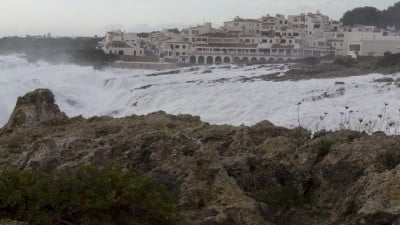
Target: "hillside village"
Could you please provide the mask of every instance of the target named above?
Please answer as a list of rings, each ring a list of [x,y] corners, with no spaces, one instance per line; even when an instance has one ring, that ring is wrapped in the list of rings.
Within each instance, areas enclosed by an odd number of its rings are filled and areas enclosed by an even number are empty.
[[[264,63],[278,61],[289,61],[301,58],[329,56],[350,56],[354,58],[362,56],[382,56],[387,53],[400,53],[400,32],[394,28],[380,29],[376,27],[360,25],[350,26],[344,26],[341,22],[333,20],[319,12],[295,15],[267,15],[257,19],[247,19],[236,17],[232,20],[224,22],[222,27],[214,29],[211,23],[205,23],[201,25],[188,27],[180,31],[166,29],[162,31],[145,34],[130,33],[119,31],[106,32],[106,38],[99,43],[99,47],[107,54],[113,54],[136,58],[144,58],[150,56],[159,58],[160,62],[166,62],[182,64],[197,64],[242,63]]]

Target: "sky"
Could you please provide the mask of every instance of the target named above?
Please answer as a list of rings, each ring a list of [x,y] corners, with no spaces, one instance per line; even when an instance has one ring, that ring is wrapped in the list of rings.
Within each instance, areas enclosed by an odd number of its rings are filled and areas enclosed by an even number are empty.
[[[245,18],[257,18],[269,14],[274,15],[278,13],[283,14],[297,14],[301,12],[314,12],[318,10],[334,19],[338,19],[349,9],[362,6],[372,6],[383,10],[399,0],[1,0],[0,13],[0,37],[16,35],[20,36],[45,34],[50,33],[54,36],[83,36],[104,35],[105,30],[120,29],[133,32],[144,32],[175,27],[182,28],[207,22],[212,22],[215,27],[219,27],[223,21],[229,20],[237,16]]]

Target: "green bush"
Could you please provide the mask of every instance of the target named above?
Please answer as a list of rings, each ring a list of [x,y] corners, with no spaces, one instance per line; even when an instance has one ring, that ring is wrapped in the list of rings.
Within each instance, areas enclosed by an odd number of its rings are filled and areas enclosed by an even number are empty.
[[[49,225],[82,224],[93,225],[97,224],[108,225],[167,225],[176,224],[179,217],[175,198],[168,193],[163,185],[150,178],[142,178],[114,169],[99,169],[90,167],[79,169],[75,171],[45,173],[37,171],[21,171],[12,169],[0,172],[0,219],[11,219],[35,225]]]
[[[322,157],[328,154],[331,148],[335,143],[335,141],[334,140],[330,138],[325,136],[326,137],[322,137],[319,139],[319,143],[318,156],[322,156]]]
[[[302,186],[297,187],[293,185],[289,184],[281,185],[276,179],[272,179],[269,185],[262,189],[257,192],[255,197],[260,201],[270,204],[278,205],[282,207],[290,207],[301,206],[307,202],[307,200],[304,196],[304,190]]]
[[[396,148],[391,148],[389,149],[378,156],[378,159],[386,169],[393,169],[398,165],[400,164],[400,150]]]
[[[389,67],[398,66],[400,65],[400,53],[396,54],[388,54],[386,55],[382,58],[376,63],[376,67],[381,68]]]
[[[350,57],[336,57],[334,61],[334,64],[339,65],[341,65],[347,67],[352,67],[356,62],[356,60],[355,60]]]

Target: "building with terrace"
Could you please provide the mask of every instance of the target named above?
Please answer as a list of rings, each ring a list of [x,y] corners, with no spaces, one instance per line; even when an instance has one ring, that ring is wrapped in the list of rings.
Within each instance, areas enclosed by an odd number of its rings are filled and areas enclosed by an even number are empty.
[[[268,15],[253,19],[237,17],[232,20],[224,22],[219,29],[213,28],[211,23],[206,23],[197,26],[193,26],[183,29],[181,33],[168,30],[157,32],[152,32],[148,41],[144,42],[133,33],[108,32],[105,39],[99,44],[106,54],[135,55],[143,54],[143,48],[149,49],[163,61],[181,64],[197,64],[240,63],[263,63],[277,61],[285,61],[308,57],[321,57],[326,56],[349,55],[354,57],[365,56],[380,56],[388,52],[395,53],[400,52],[400,35],[398,31],[388,29],[384,30],[369,26],[354,26],[350,27],[344,26],[338,21],[330,20],[328,16],[317,12],[286,16],[279,14],[274,16]]]
[[[132,56],[143,56],[145,52],[144,41],[135,33],[127,33],[120,31],[113,31],[111,32],[107,32],[105,38],[98,44],[98,48],[103,50],[105,54],[110,54]]]

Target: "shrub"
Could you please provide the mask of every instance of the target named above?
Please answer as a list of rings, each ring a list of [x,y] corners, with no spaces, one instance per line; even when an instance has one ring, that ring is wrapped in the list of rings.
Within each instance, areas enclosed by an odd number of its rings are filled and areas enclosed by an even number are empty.
[[[319,63],[320,63],[321,59],[317,57],[307,57],[301,60],[301,62],[305,63],[303,64],[315,65]]]
[[[391,148],[389,149],[380,155],[378,156],[378,160],[382,163],[385,168],[389,169],[393,169],[398,165],[400,164],[400,151],[399,149]]]
[[[256,199],[269,204],[273,204],[278,205],[282,207],[290,207],[301,206],[307,202],[307,200],[304,196],[304,191],[302,186],[297,187],[293,185],[289,184],[281,185],[276,179],[272,179],[271,183],[263,189],[259,190],[256,194]]]
[[[318,156],[323,157],[328,154],[331,148],[335,143],[336,142],[332,139],[328,137],[321,137],[319,141],[319,143]]]
[[[386,51],[385,53],[384,51],[384,56],[388,56],[392,55],[392,52],[388,51]]]
[[[338,57],[334,60],[334,64],[339,65],[341,65],[347,67],[352,67],[356,62],[356,60],[355,60],[350,57]]]
[[[380,68],[396,66],[400,65],[400,53],[396,54],[390,54],[386,55],[382,58],[376,63],[376,67]]]
[[[163,185],[150,178],[142,178],[114,169],[100,169],[88,167],[74,171],[45,173],[37,171],[21,171],[12,169],[0,172],[0,219],[10,219],[33,224],[48,225],[53,224],[57,225],[68,224],[100,224],[111,225],[115,224],[150,225],[165,225],[176,224],[179,218],[176,206],[176,200],[168,193]]]

